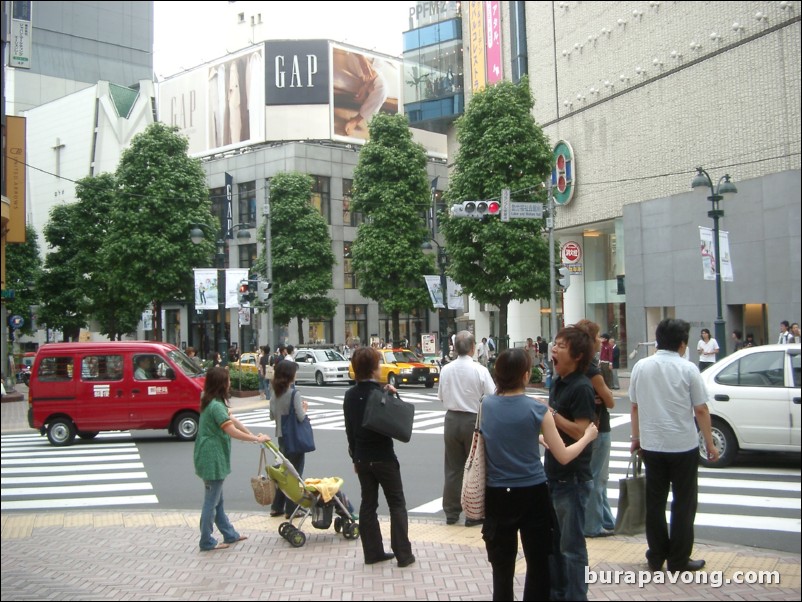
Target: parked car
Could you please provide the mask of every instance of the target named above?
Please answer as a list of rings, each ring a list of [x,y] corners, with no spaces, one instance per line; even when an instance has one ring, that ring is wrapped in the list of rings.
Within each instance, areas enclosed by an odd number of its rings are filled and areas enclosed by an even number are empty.
[[[299,348],[294,354],[294,358],[298,366],[296,381],[312,381],[321,386],[334,382],[353,383],[349,373],[350,362],[334,349]]]
[[[380,350],[382,358],[380,364],[381,382],[390,384],[396,387],[402,385],[423,384],[427,388],[433,388],[434,384],[439,382],[439,366],[422,362],[412,350],[397,348],[395,349],[384,349]],[[349,368],[349,378],[354,378],[353,368]]]
[[[800,363],[801,345],[767,345],[743,349],[717,362],[701,374],[708,391],[708,405],[711,413],[713,441],[720,454],[718,462],[708,462],[703,441],[700,433],[700,458],[703,465],[713,467],[726,467],[734,461],[739,450],[800,452],[800,381]]]
[[[241,354],[239,361],[231,362],[231,367],[245,372],[258,373],[257,356],[256,352],[245,352]]]

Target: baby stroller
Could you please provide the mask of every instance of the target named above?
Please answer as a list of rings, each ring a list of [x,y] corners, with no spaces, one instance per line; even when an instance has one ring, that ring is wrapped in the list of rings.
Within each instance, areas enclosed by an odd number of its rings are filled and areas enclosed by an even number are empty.
[[[333,518],[335,532],[342,534],[345,539],[354,540],[359,539],[359,528],[356,515],[352,512],[350,502],[340,490],[344,480],[339,477],[323,479],[307,479],[306,484],[301,478],[294,467],[283,455],[272,441],[268,441],[263,444],[273,453],[275,460],[269,463],[267,470],[269,476],[289,499],[298,506],[287,521],[280,524],[278,533],[294,547],[305,546],[306,534],[300,530],[308,516],[312,517],[312,526],[317,529],[327,529],[331,526]]]

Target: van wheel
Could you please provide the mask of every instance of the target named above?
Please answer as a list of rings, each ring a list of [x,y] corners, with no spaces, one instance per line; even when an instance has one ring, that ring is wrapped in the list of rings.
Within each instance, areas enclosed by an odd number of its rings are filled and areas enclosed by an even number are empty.
[[[100,433],[97,431],[79,431],[77,434],[79,438],[80,438],[84,440],[90,440],[95,438]]]
[[[192,412],[185,412],[178,415],[174,422],[173,431],[179,440],[184,441],[193,441],[197,435],[198,429],[198,415]]]
[[[76,430],[74,425],[70,419],[65,417],[55,419],[49,423],[47,430],[47,435],[48,439],[52,445],[57,447],[68,446],[72,444],[76,434]]]
[[[326,383],[323,375],[321,372],[317,372],[315,377],[316,383],[319,386],[325,386]]]

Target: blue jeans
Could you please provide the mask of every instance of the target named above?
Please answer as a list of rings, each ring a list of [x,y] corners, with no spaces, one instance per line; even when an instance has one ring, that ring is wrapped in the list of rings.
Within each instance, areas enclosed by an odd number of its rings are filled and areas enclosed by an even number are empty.
[[[558,545],[555,545],[555,553],[550,559],[551,573],[551,600],[587,601],[588,586],[585,580],[585,569],[588,564],[588,554],[584,535],[585,509],[592,487],[592,481],[561,481],[549,480],[549,487],[558,527],[555,531],[555,537],[559,537]]]
[[[229,520],[224,510],[223,499],[223,480],[204,481],[205,492],[203,505],[200,520],[200,549],[204,551],[213,549],[219,542],[211,535],[215,524],[223,536],[224,542],[229,543],[236,541],[240,536]]]
[[[615,519],[612,514],[607,495],[607,486],[609,475],[609,461],[611,445],[611,432],[599,432],[598,437],[592,442],[592,455],[590,467],[593,478],[593,487],[589,496],[585,514],[585,522],[584,535],[589,536],[596,536],[604,529],[612,531],[615,527]]]

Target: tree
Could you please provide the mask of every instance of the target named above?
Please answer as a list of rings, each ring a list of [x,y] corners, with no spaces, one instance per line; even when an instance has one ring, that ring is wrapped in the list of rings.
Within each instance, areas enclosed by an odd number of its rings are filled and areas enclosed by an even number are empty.
[[[154,337],[161,340],[161,305],[163,301],[185,300],[194,295],[193,268],[209,265],[220,228],[212,216],[205,174],[199,160],[188,157],[188,139],[177,133],[178,129],[156,122],[133,138],[130,147],[124,151],[116,171],[117,195],[110,213],[109,230],[101,251],[108,270],[108,282],[114,283],[119,310],[126,314],[138,313],[152,304],[154,320]],[[195,227],[201,228],[206,236],[201,244],[195,245],[190,242],[190,231]]]
[[[17,315],[24,317],[25,321],[21,329],[21,333],[29,335],[33,333],[32,313],[31,307],[37,304],[40,298],[36,284],[42,269],[37,233],[32,226],[26,225],[26,243],[6,243],[6,276],[7,288],[14,291],[14,299],[6,302],[8,316]]]
[[[46,324],[48,328],[62,331],[63,340],[77,340],[81,329],[88,323],[87,305],[85,301],[85,283],[82,277],[84,271],[81,264],[85,256],[77,241],[78,234],[86,224],[79,218],[80,211],[76,203],[56,205],[50,212],[50,218],[43,231],[45,239],[53,250],[45,258],[44,269],[37,283],[43,302],[39,311],[39,320]]]
[[[332,270],[335,264],[335,258],[325,219],[310,202],[313,181],[309,176],[299,173],[279,173],[270,180],[271,221],[272,271],[274,284],[273,310],[275,323],[288,324],[293,317],[297,318],[299,343],[304,343],[303,318],[332,318],[336,311],[337,301],[327,296],[332,286]],[[266,278],[265,258],[263,254],[255,268]],[[264,239],[264,225],[260,232]]]
[[[402,115],[389,115],[379,113],[373,118],[369,126],[370,138],[361,151],[354,175],[353,210],[364,213],[366,220],[359,228],[352,246],[353,268],[361,295],[378,301],[384,310],[392,314],[392,339],[400,340],[399,314],[431,304],[423,275],[433,272],[433,259],[423,253],[421,246],[428,236],[425,219],[431,200],[426,168],[426,153],[421,145],[413,142],[406,117]]]
[[[498,199],[503,188],[511,189],[513,202],[545,201],[545,191],[540,184],[550,175],[551,149],[547,138],[530,113],[534,103],[526,77],[517,84],[503,82],[475,94],[462,117],[457,122],[457,138],[460,146],[455,159],[455,165],[445,197],[448,204],[471,200]],[[549,294],[549,265],[548,242],[542,234],[543,220],[518,218],[504,223],[497,217],[486,217],[481,219],[455,218],[445,214],[441,220],[449,257],[448,274],[478,301],[498,306],[500,322],[499,340],[506,341],[508,306],[511,301],[547,298]]]

